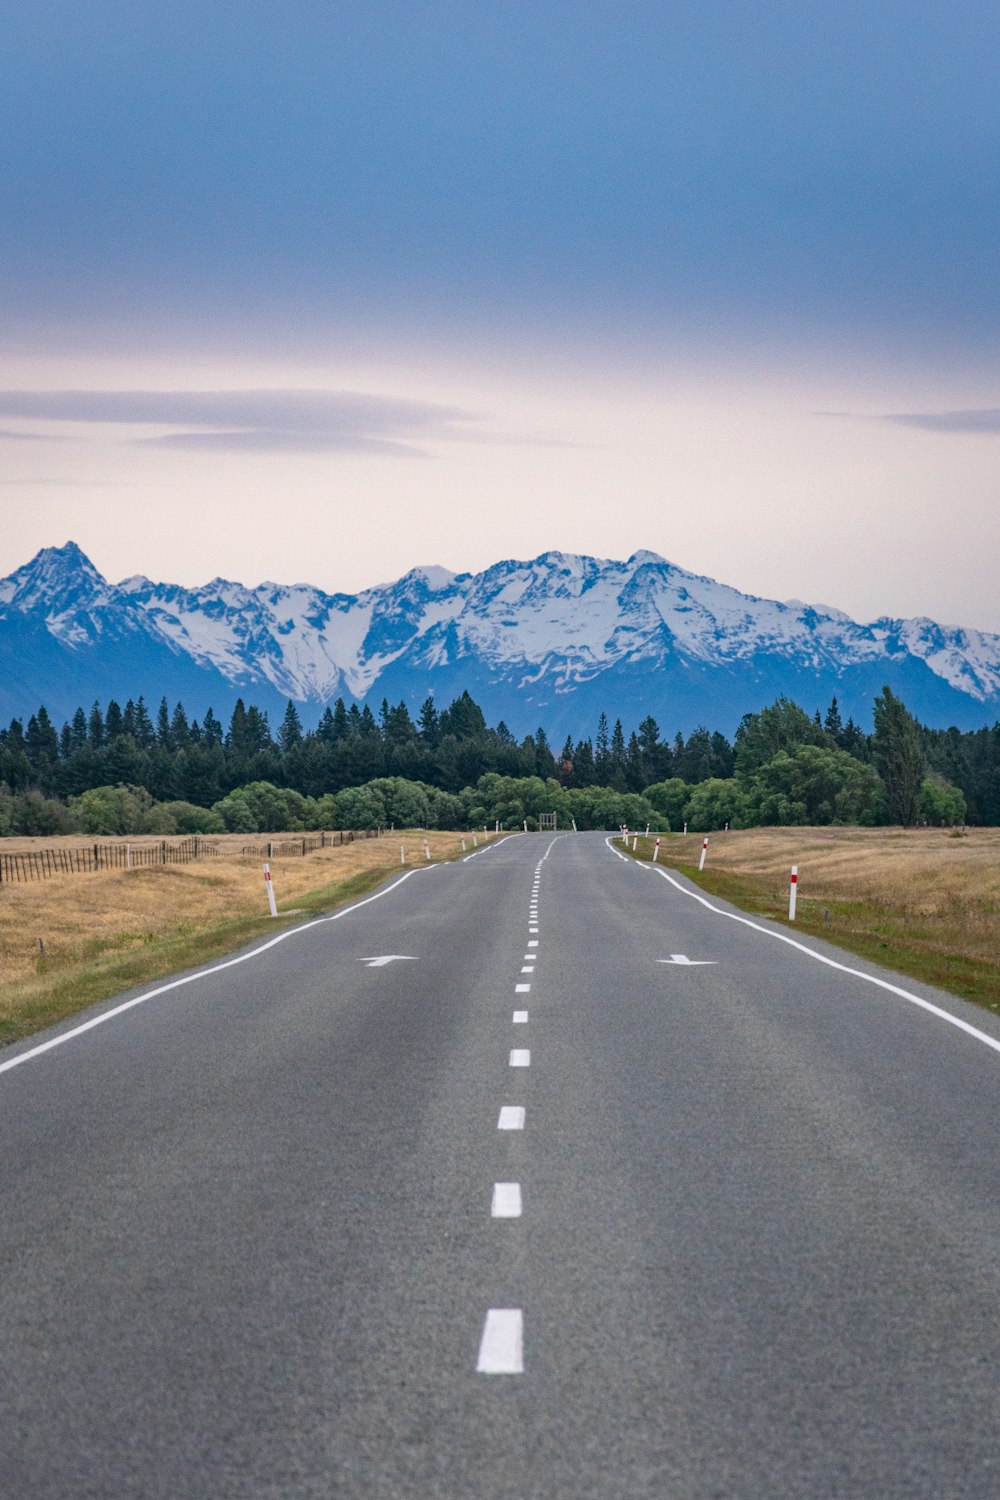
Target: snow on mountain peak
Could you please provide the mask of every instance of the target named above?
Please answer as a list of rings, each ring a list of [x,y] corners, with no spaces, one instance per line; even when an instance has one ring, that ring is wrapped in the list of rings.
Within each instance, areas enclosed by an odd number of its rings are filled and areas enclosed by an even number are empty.
[[[906,663],[975,702],[1000,701],[1000,637],[915,620],[858,624],[838,609],[758,598],[673,565],[655,552],[640,549],[624,562],[552,550],[530,560],[503,560],[477,574],[455,573],[439,565],[418,565],[398,580],[353,594],[330,595],[308,584],[282,585],[268,580],[254,587],[219,578],[195,588],[152,581],[139,573],[110,586],[74,542],[46,549],[0,584],[0,618],[15,612],[35,617],[49,634],[73,649],[86,646],[112,626],[155,639],[175,655],[221,675],[228,685],[267,682],[279,695],[323,703],[343,693],[359,699],[379,690],[380,678],[395,684],[428,681],[428,674],[467,663],[470,683],[485,677],[521,694],[571,693],[600,675],[638,672],[651,693],[670,699],[669,673],[748,670],[750,682],[766,672],[769,680],[841,680],[844,673],[888,673],[891,664]]]

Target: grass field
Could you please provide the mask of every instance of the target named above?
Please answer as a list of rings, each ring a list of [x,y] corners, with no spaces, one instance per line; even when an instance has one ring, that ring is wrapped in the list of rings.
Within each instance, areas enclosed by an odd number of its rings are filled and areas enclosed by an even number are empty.
[[[702,835],[663,836],[659,861],[675,867],[701,887],[745,909],[787,922],[790,873],[793,863],[799,872],[796,930],[817,935],[866,958],[1000,1012],[1000,829],[974,829],[969,831],[836,828],[771,828],[711,834],[704,874],[697,871]],[[639,839],[637,856],[652,858],[653,840]]]
[[[105,870],[0,886],[0,1043],[13,1041],[101,999],[225,953],[254,938],[358,896],[401,869],[400,844],[404,845],[407,868],[426,863],[425,842],[434,860],[453,858],[473,836],[454,833],[409,831],[272,861],[272,876],[279,912],[277,920],[269,918],[261,861],[236,857],[129,870]],[[25,839],[3,841],[9,853],[78,841]],[[233,836],[236,844],[248,842],[246,836]]]

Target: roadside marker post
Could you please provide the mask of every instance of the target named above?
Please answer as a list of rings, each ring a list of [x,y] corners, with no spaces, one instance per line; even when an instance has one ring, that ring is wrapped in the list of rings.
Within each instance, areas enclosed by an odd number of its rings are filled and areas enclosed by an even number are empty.
[[[659,837],[655,841],[652,859],[654,863],[657,862],[661,841]]]
[[[688,832],[688,825],[686,821],[683,826],[683,832],[686,836]]]
[[[400,861],[401,865],[405,865],[405,847],[401,842],[400,849]]]
[[[709,840],[707,834],[704,838],[701,853],[699,865],[699,871],[703,871],[705,864]]]
[[[461,848],[463,853],[467,852],[466,851],[466,842],[464,836],[461,840]]]
[[[797,865],[793,865],[791,871],[789,906],[789,920],[794,922],[796,914],[798,873]]]
[[[430,848],[429,850],[429,844],[425,841],[425,857],[428,862],[431,858]]]
[[[269,906],[270,916],[274,919],[277,915],[276,903],[269,863],[264,862],[264,877]]]

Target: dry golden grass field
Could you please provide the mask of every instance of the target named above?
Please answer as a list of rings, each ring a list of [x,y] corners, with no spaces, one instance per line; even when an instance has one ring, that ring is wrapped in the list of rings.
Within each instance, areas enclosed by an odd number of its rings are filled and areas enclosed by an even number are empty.
[[[279,911],[277,922],[269,917],[261,859],[233,856],[126,870],[103,870],[0,885],[0,1042],[14,1040],[98,1000],[226,952],[262,934],[360,894],[401,868],[400,845],[404,847],[407,867],[426,862],[425,843],[436,860],[460,854],[463,836],[471,849],[472,834],[404,831],[271,861],[272,878]],[[10,839],[3,842],[4,853],[92,844],[94,839]],[[232,846],[281,839],[277,835],[231,836]],[[133,837],[132,846],[159,841]]]
[[[696,871],[703,835],[664,837],[659,858],[683,871],[703,887],[749,910],[787,921],[790,871],[797,864],[799,877],[796,928],[825,938],[867,958],[1000,1011],[1000,830],[809,828],[790,827],[711,833],[704,876]],[[652,857],[652,841],[640,839],[637,854]]]

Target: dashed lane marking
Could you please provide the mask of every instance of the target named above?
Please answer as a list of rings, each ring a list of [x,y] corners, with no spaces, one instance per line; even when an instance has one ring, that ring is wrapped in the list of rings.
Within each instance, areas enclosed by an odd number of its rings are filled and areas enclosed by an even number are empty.
[[[510,1067],[515,1068],[526,1068],[530,1066],[531,1056],[530,1049],[511,1049],[510,1053],[509,1062]]]
[[[500,1111],[497,1126],[497,1130],[524,1130],[526,1112],[524,1106],[503,1106]]]
[[[480,1344],[477,1366],[477,1372],[495,1374],[523,1374],[523,1315],[521,1309],[491,1309],[486,1313]]]
[[[494,1184],[493,1189],[491,1208],[491,1216],[495,1218],[517,1218],[522,1216],[522,1199],[520,1183],[515,1182],[499,1182]]]
[[[525,1024],[528,1022],[529,1012],[526,1010],[514,1010],[512,1017],[512,1024]]]

